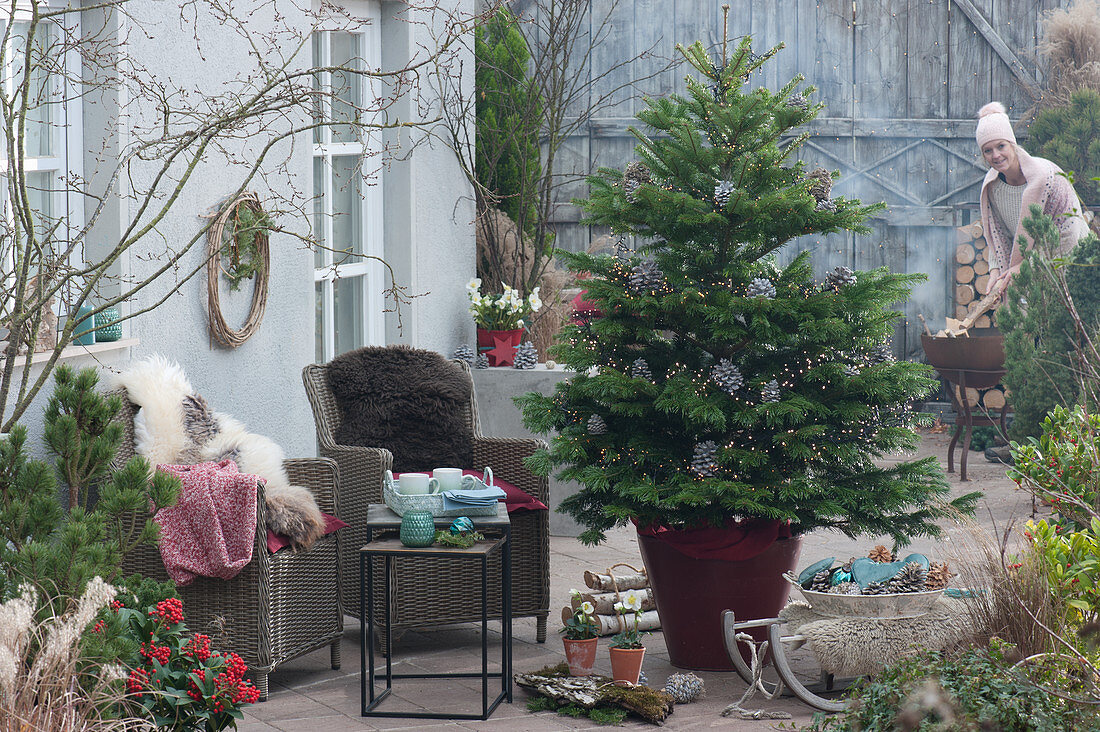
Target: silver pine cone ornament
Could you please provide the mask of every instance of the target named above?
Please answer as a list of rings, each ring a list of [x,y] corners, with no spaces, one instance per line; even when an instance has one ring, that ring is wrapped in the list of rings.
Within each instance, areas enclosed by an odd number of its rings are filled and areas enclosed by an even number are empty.
[[[910,562],[905,565],[898,574],[887,583],[893,593],[904,593],[917,592],[925,590],[926,578],[927,573],[924,567],[915,562]]]
[[[644,358],[639,358],[632,363],[630,369],[630,377],[647,380],[652,380],[652,373],[648,364]]]
[[[710,378],[721,388],[732,395],[741,388],[744,382],[743,376],[739,369],[730,360],[722,358],[717,364],[712,367]]]
[[[652,291],[661,287],[664,281],[664,274],[657,263],[651,260],[644,261],[632,268],[629,278],[629,285],[634,289],[640,292]]]
[[[842,582],[829,588],[828,592],[832,594],[849,595],[857,595],[862,594],[862,590],[859,584],[854,582],[849,581],[847,582]]]
[[[820,571],[814,575],[811,581],[809,589],[812,591],[825,593],[829,591],[832,586],[831,579],[832,569],[826,569]]]
[[[715,185],[714,192],[714,197],[716,202],[719,207],[725,207],[735,189],[735,186],[732,181],[724,180]]]
[[[704,684],[703,679],[692,673],[676,673],[669,676],[664,687],[663,691],[674,699],[677,704],[690,703],[704,696]]]
[[[875,595],[892,594],[892,591],[886,582],[870,582],[866,588],[864,588],[862,594],[867,595]]]
[[[747,289],[747,297],[757,297],[774,298],[776,294],[776,289],[773,283],[768,278],[754,278],[749,285]]]
[[[713,477],[717,474],[718,466],[716,458],[717,456],[717,444],[713,441],[708,440],[696,444],[693,453],[693,457],[691,463],[691,469],[700,477],[704,478]]]
[[[869,354],[870,361],[875,364],[890,362],[894,360],[892,349],[892,345],[888,342],[883,342],[873,347]]]
[[[775,402],[779,401],[780,395],[780,390],[777,380],[773,380],[762,386],[761,397],[762,402]]]
[[[460,345],[453,351],[452,359],[465,362],[472,368],[474,367],[476,359],[474,351],[467,345]]]
[[[845,266],[838,266],[833,271],[826,275],[825,282],[825,288],[839,289],[844,286],[852,285],[856,283],[856,278],[852,270]]]
[[[796,108],[805,114],[809,109],[809,102],[804,95],[800,93],[796,93],[788,98],[787,101],[788,106]]]
[[[592,414],[587,421],[587,430],[590,435],[603,435],[608,433],[608,427],[603,417],[597,414]]]
[[[474,366],[477,369],[485,369],[489,368],[488,356],[484,353],[479,353],[476,358]]]
[[[821,201],[829,199],[833,180],[830,172],[823,168],[817,168],[808,173],[806,178],[809,182],[808,191],[816,201]]]
[[[535,368],[538,362],[538,355],[537,350],[532,342],[528,341],[517,346],[514,357],[513,366],[516,369],[527,370]]]
[[[832,198],[820,200],[816,205],[815,210],[820,211],[826,211],[830,213],[836,213],[837,209],[836,203]]]
[[[632,203],[636,202],[636,192],[640,186],[651,182],[651,177],[648,169],[642,162],[636,161],[632,161],[625,169],[622,183],[625,196],[628,202]]]

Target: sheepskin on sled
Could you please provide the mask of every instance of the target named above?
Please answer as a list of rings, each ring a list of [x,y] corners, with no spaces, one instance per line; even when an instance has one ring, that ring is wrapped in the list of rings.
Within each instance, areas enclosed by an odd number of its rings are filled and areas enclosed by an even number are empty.
[[[179,365],[159,355],[155,355],[135,364],[111,380],[113,388],[125,388],[131,401],[141,407],[134,419],[135,450],[154,464],[194,464],[232,459],[241,472],[256,475],[265,480],[265,502],[267,510],[267,527],[274,532],[288,537],[295,549],[307,549],[324,534],[324,519],[311,493],[305,488],[291,485],[283,464],[285,452],[269,438],[248,432],[244,425],[226,414],[212,412],[203,397],[196,393]]]

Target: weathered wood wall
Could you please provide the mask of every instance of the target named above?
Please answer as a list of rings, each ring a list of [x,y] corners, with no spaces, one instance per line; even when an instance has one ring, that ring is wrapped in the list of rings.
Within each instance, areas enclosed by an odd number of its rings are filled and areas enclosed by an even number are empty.
[[[977,108],[992,100],[1002,100],[1015,120],[1031,105],[1028,90],[1041,82],[1035,54],[1044,12],[1070,4],[1066,0],[730,0],[729,37],[751,34],[758,50],[784,42],[786,46],[753,82],[777,89],[799,72],[819,91],[812,97],[828,106],[810,128],[815,134],[800,154],[808,165],[841,170],[836,193],[889,204],[869,236],[838,235],[792,241],[782,256],[810,247],[819,274],[840,264],[866,269],[887,265],[892,271],[927,274],[903,309],[906,317],[894,338],[897,357],[922,359],[917,313],[923,313],[933,328],[943,327],[945,315],[952,314],[954,228],[976,217],[977,189],[984,169],[973,137]],[[613,60],[654,48],[654,55],[635,64],[634,79],[646,77],[675,56],[674,44],[700,40],[718,50],[723,33],[720,0],[620,0],[613,12],[613,31],[591,62],[597,74]],[[643,104],[640,94],[655,96],[682,91],[684,68],[670,69],[638,84],[639,97],[622,94],[619,105],[599,113],[583,133],[570,140],[564,160],[579,174],[603,166],[623,168],[633,157],[634,142],[626,130]],[[577,250],[602,233],[579,225],[580,211],[567,202],[587,192],[581,181],[564,189],[555,215],[559,245]],[[615,87],[625,79],[608,76],[595,79],[596,90]],[[603,17],[611,2],[592,0],[593,15]]]

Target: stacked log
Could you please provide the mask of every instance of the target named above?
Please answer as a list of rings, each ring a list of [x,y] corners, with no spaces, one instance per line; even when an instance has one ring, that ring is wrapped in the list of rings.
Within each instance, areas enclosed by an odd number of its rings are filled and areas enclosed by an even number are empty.
[[[562,608],[561,616],[564,623],[583,602],[591,602],[595,609],[594,620],[598,636],[612,635],[623,631],[625,622],[633,624],[633,618],[630,613],[623,616],[616,613],[614,606],[622,600],[622,596],[629,590],[634,590],[642,600],[638,628],[643,631],[660,630],[660,622],[648,577],[644,570],[637,570],[627,565],[615,565],[603,574],[585,570],[584,581],[590,592],[582,592],[579,597],[573,596],[570,606]],[[614,570],[621,566],[631,570],[619,574]]]
[[[981,222],[977,222],[957,228],[957,244],[955,254],[955,319],[964,320],[987,292],[989,285],[989,256],[991,252],[983,233]],[[988,328],[992,324],[989,314],[978,317],[974,324],[975,328]]]
[[[999,384],[991,388],[979,390],[967,387],[965,397],[972,411],[980,413],[987,411],[999,411],[1004,408],[1007,400],[1007,389]],[[955,388],[955,396],[961,404],[964,396],[961,390],[956,384]]]

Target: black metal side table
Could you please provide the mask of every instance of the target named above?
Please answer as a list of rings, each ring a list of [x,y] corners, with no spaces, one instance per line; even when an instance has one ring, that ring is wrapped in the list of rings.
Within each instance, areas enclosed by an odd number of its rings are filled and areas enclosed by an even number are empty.
[[[512,701],[512,619],[510,522],[503,504],[499,504],[497,516],[471,517],[478,531],[499,530],[500,537],[479,542],[469,549],[434,547],[415,548],[403,546],[397,538],[374,539],[376,532],[400,528],[400,518],[385,505],[377,504],[368,507],[368,543],[360,549],[360,607],[364,609],[360,622],[362,633],[365,619],[366,630],[361,645],[361,665],[364,670],[361,680],[361,716],[431,719],[461,719],[486,720],[503,700]],[[395,557],[479,562],[481,570],[482,626],[482,673],[394,673],[392,667],[391,581]],[[431,679],[440,678],[482,678],[482,714],[470,713],[400,712],[382,711],[377,708],[393,689],[393,679]],[[501,564],[501,672],[490,672],[488,658],[488,562],[495,555],[499,556]],[[384,560],[384,575],[385,659],[385,688],[380,694],[376,692],[375,645],[376,633],[374,607],[375,599],[374,572],[366,569],[375,557]],[[501,689],[494,699],[489,698],[489,679],[501,679]],[[453,518],[437,518],[437,527],[449,526]]]

